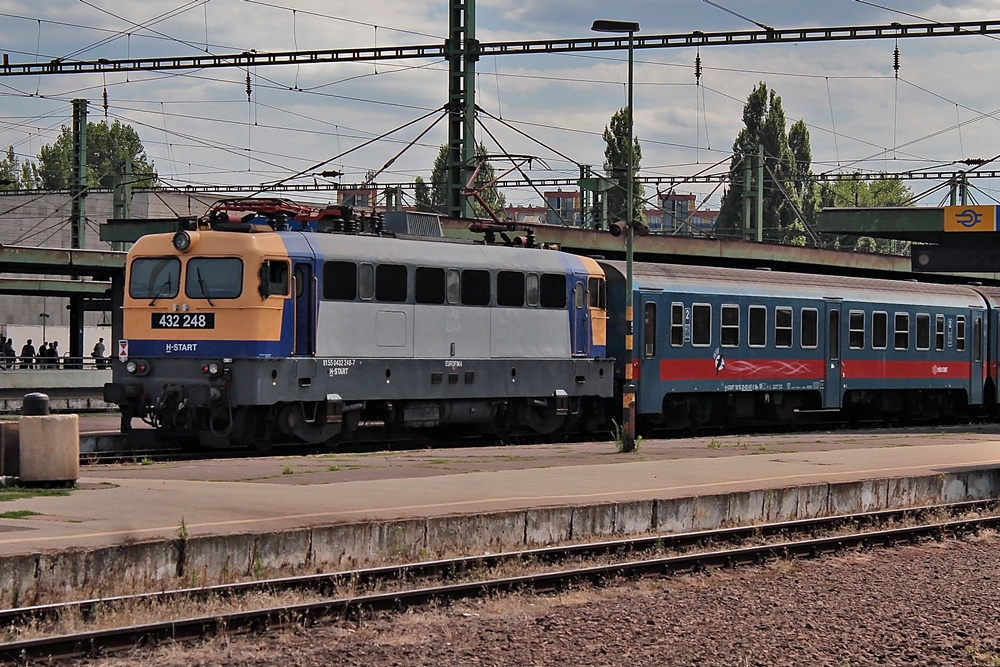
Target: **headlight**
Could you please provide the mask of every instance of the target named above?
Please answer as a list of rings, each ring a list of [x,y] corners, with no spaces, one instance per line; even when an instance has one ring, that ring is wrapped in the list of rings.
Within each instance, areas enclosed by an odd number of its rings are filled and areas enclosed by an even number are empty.
[[[197,241],[199,235],[198,232],[191,232],[182,230],[175,233],[172,240],[172,243],[175,249],[180,252],[185,252],[190,249],[193,244]]]
[[[130,374],[135,374],[137,371],[139,366],[137,362],[130,360],[125,364],[126,371]]]
[[[130,360],[126,362],[125,367],[126,371],[130,374],[139,376],[143,376],[147,375],[150,369],[148,362],[141,360]]]
[[[212,377],[216,377],[221,374],[223,369],[221,364],[218,362],[208,362],[203,364],[201,368],[202,372]]]

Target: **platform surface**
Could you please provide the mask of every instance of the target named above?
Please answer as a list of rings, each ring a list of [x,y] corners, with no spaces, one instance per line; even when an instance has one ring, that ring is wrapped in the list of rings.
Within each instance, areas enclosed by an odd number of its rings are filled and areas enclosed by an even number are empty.
[[[617,501],[659,499],[888,477],[907,477],[1000,466],[1000,426],[967,426],[874,432],[848,431],[759,436],[724,436],[641,441],[638,453],[621,454],[608,442],[292,456],[84,466],[77,487],[65,496],[27,498],[0,503],[0,515],[20,509],[38,513],[24,518],[0,518],[0,554],[21,554],[120,544],[175,536],[182,521],[191,536],[264,532],[298,527]]]

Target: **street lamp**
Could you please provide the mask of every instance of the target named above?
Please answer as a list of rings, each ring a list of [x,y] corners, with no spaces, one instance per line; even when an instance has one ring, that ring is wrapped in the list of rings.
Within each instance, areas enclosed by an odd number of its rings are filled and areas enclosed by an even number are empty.
[[[628,33],[628,73],[627,96],[628,132],[627,139],[628,171],[626,199],[627,203],[627,216],[625,234],[626,260],[625,339],[626,356],[624,370],[622,430],[621,434],[623,451],[631,452],[635,450],[635,401],[633,333],[634,333],[633,292],[634,286],[633,273],[634,218],[633,199],[634,195],[633,170],[634,151],[633,86],[633,65],[634,33],[640,30],[639,22],[614,20],[594,20],[592,27],[593,32]]]

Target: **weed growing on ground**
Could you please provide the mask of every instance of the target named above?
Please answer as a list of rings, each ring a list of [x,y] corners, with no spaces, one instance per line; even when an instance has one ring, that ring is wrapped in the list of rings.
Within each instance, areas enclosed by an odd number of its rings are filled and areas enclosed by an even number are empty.
[[[69,495],[69,490],[64,489],[32,488],[15,485],[15,486],[0,487],[0,502],[17,500],[34,497],[65,496]]]
[[[722,442],[713,436],[707,446],[709,449],[718,450],[722,448]]]
[[[289,475],[294,474],[294,472],[291,466],[287,465],[285,465],[282,469],[282,474],[285,475]]]
[[[190,537],[184,518],[182,517],[180,524],[176,532],[177,538],[182,541],[187,541]]]
[[[23,519],[31,516],[38,515],[41,513],[29,510],[11,510],[13,511],[0,512],[0,519]]]
[[[328,467],[327,471],[332,472],[337,472],[341,470],[341,466],[339,465],[332,465]]]

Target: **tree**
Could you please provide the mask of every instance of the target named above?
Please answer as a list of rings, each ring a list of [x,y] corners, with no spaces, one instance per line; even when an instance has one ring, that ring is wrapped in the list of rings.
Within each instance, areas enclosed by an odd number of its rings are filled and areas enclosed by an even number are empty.
[[[625,107],[613,114],[610,123],[604,130],[603,137],[606,142],[604,168],[608,178],[615,182],[615,186],[607,191],[606,200],[609,223],[617,220],[626,221],[628,205],[627,199],[628,187],[632,188],[634,220],[641,221],[645,219],[643,202],[644,188],[635,178],[639,171],[642,154],[639,139],[633,136],[632,155],[632,173],[628,173],[629,144],[628,139],[630,123],[629,109]]]
[[[429,203],[430,211],[441,213],[448,211],[448,145],[442,145],[436,158],[432,169]],[[504,219],[505,197],[494,186],[484,187],[496,179],[496,171],[487,161],[482,166],[474,182],[475,187],[484,188],[480,194],[490,208],[500,219]],[[485,145],[478,143],[475,148],[475,156],[477,160],[482,160],[488,155]],[[479,203],[474,203],[473,212],[476,217],[482,218],[490,217]]]
[[[742,237],[745,224],[743,207],[744,181],[744,167],[749,165],[755,178],[757,155],[763,146],[763,223],[762,238],[767,241],[801,244],[806,242],[805,224],[811,224],[810,215],[815,216],[814,200],[806,201],[810,189],[801,187],[809,180],[811,160],[808,132],[804,123],[800,121],[793,125],[791,133],[786,133],[786,121],[780,97],[762,81],[749,95],[743,111],[744,127],[735,139],[730,167],[729,186],[724,195],[716,227],[717,235]],[[796,209],[802,212],[806,223],[799,219]]]
[[[844,207],[854,207],[863,208],[913,206],[913,193],[899,178],[884,176],[871,180],[862,179],[860,172],[856,172],[857,178],[842,180],[828,184],[823,189],[821,199],[824,208]],[[894,240],[846,235],[823,235],[833,247],[857,251],[899,254],[908,250],[909,244]]]
[[[126,158],[132,158],[133,185],[137,187],[149,187],[156,184],[154,167],[147,157],[139,136],[131,127],[116,120],[110,125],[106,122],[87,123],[87,184],[92,187],[111,187],[116,163]],[[52,144],[43,146],[38,154],[38,172],[42,187],[50,189],[64,189],[69,187],[72,176],[73,150],[73,136],[68,127],[62,125],[59,137]]]
[[[417,176],[414,183],[414,192],[415,206],[417,211],[426,212],[433,212],[435,210],[431,201],[430,188],[421,176]]]
[[[34,189],[39,186],[37,167],[29,160],[20,161],[14,152],[13,146],[9,146],[4,158],[0,162],[0,190]]]

